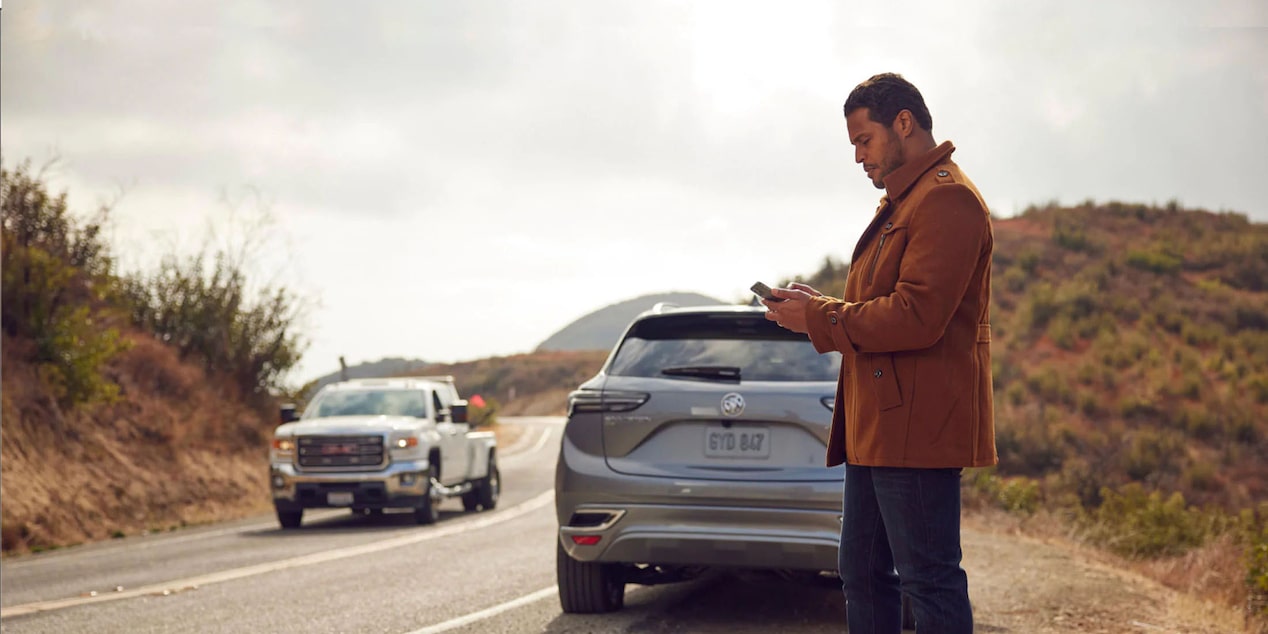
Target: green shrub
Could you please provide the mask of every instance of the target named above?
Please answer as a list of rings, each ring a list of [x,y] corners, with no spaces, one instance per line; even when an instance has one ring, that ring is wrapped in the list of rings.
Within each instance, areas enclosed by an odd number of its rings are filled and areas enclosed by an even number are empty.
[[[1127,264],[1139,269],[1160,274],[1172,274],[1178,271],[1183,263],[1183,259],[1180,255],[1175,254],[1164,248],[1156,247],[1149,249],[1139,249],[1129,250],[1127,254]]]
[[[254,289],[248,282],[244,263],[224,250],[213,255],[205,251],[183,258],[168,256],[152,274],[135,273],[124,279],[122,292],[136,324],[178,349],[182,357],[200,360],[211,372],[230,376],[245,394],[262,394],[278,385],[280,378],[298,362],[307,342],[296,333],[297,322],[306,305],[295,294],[280,286]]]
[[[1076,222],[1062,221],[1058,216],[1054,222],[1053,239],[1056,244],[1066,249],[1077,252],[1088,252],[1095,251],[1094,246],[1082,225]]]
[[[1073,392],[1063,375],[1055,368],[1051,366],[1046,366],[1026,378],[1027,385],[1032,392],[1043,400],[1052,404],[1060,404],[1073,405],[1075,401]]]
[[[1006,289],[1012,292],[1018,292],[1024,289],[1031,275],[1020,267],[1010,267],[1005,270],[1001,279]]]
[[[972,470],[966,478],[966,485],[974,494],[983,498],[991,504],[1010,512],[1026,515],[1032,515],[1038,510],[1042,500],[1040,485],[1037,481],[1023,477],[1003,478],[997,475],[994,468]]]
[[[12,172],[2,169],[3,184],[0,193],[0,277],[0,322],[8,334],[33,340],[36,369],[64,408],[100,400],[113,400],[120,388],[101,373],[106,363],[127,346],[116,329],[108,327],[110,308],[102,298],[110,287],[111,260],[100,235],[108,214],[103,209],[94,220],[83,224],[68,212],[65,194],[50,197],[42,180],[25,163]]]
[[[1268,403],[1268,374],[1260,373],[1248,378],[1246,382],[1247,387],[1257,403]]]
[[[1208,537],[1221,528],[1222,514],[1188,507],[1181,493],[1174,493],[1166,498],[1158,491],[1148,493],[1137,483],[1130,483],[1116,491],[1106,488],[1101,490],[1102,504],[1083,517],[1082,522],[1088,539],[1121,555],[1132,557],[1155,557],[1181,554],[1204,543]]]
[[[1161,474],[1175,472],[1184,454],[1184,444],[1182,439],[1171,432],[1146,429],[1136,433],[1131,439],[1128,449],[1123,458],[1123,467],[1127,476],[1134,480],[1143,480]]]
[[[1119,414],[1126,419],[1149,418],[1159,415],[1160,411],[1154,401],[1146,396],[1142,395],[1129,395],[1122,398],[1119,403]]]
[[[1029,515],[1034,513],[1038,510],[1041,500],[1039,483],[1027,478],[1021,477],[1006,479],[998,492],[998,500],[1001,507],[1009,511]]]
[[[1098,414],[1101,410],[1100,405],[1095,393],[1090,392],[1080,391],[1078,395],[1078,407],[1080,412],[1090,417]]]
[[[479,407],[471,403],[468,407],[468,421],[474,426],[492,425],[497,423],[497,414],[501,407],[500,403],[495,399],[491,397],[487,398],[482,398],[484,405]]]
[[[1076,341],[1076,335],[1071,319],[1064,315],[1058,315],[1049,322],[1046,329],[1048,335],[1059,348],[1067,350],[1073,349]]]
[[[1045,282],[1035,284],[1022,302],[1020,314],[1023,325],[1033,331],[1042,330],[1054,316],[1058,314],[1060,307],[1056,300],[1054,291],[1051,285]]]
[[[1019,268],[1028,276],[1033,276],[1037,270],[1040,259],[1040,254],[1036,251],[1031,249],[1022,252],[1018,260]]]
[[[1019,381],[1014,381],[1008,385],[1004,392],[1006,401],[1015,406],[1020,405],[1024,402],[1027,391],[1024,385]]]

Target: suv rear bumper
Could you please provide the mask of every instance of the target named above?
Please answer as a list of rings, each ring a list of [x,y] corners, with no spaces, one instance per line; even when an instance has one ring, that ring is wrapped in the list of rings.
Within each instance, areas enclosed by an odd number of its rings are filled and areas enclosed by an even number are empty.
[[[602,457],[582,451],[565,435],[556,474],[556,508],[561,542],[568,555],[580,561],[688,566],[715,566],[822,571],[837,569],[841,522],[842,482],[836,479],[804,482],[779,482],[683,479],[624,475],[610,469]],[[597,544],[581,545],[572,539],[578,536],[599,537]]]
[[[419,507],[427,494],[429,462],[425,460],[392,463],[386,469],[369,473],[361,472],[299,472],[291,463],[273,463],[270,470],[270,485],[275,506],[283,510],[295,510],[307,508],[352,507],[381,509],[386,508]],[[331,504],[329,493],[352,493],[351,502]]]
[[[560,526],[560,537],[568,555],[580,561],[591,561],[690,566],[720,566],[744,568],[774,568],[818,571],[837,569],[841,514],[834,511],[797,510],[773,508],[681,505],[603,505],[577,507],[576,513],[601,511],[620,512],[620,518],[606,528]],[[578,545],[573,536],[599,536],[599,543],[592,545]]]

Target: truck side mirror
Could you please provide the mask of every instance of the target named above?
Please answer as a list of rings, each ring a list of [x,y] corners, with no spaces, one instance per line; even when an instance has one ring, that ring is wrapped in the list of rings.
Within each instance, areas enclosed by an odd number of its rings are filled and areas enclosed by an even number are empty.
[[[280,405],[280,420],[281,424],[289,423],[298,420],[299,417],[296,411],[296,405],[288,403]]]
[[[451,416],[454,423],[468,423],[468,403],[464,400],[460,400],[454,402],[450,407]]]

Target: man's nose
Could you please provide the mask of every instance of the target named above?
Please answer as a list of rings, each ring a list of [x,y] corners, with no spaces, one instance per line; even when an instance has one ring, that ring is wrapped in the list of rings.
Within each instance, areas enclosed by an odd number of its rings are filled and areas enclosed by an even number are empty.
[[[864,160],[861,148],[856,147],[854,155],[855,155],[855,163],[862,163]]]

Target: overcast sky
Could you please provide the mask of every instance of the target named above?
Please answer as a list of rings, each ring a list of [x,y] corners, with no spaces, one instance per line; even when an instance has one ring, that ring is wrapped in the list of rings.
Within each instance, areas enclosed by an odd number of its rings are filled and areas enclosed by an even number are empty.
[[[304,328],[312,344],[292,380],[297,383],[336,369],[340,354],[351,364],[393,356],[452,362],[528,351],[559,328],[594,309],[646,293],[691,290],[730,301],[745,298],[749,284],[811,273],[827,255],[847,259],[880,196],[853,160],[840,107],[853,86],[876,72],[898,71],[920,88],[933,114],[935,138],[956,143],[955,159],[975,181],[997,216],[1010,216],[1032,203],[1118,200],[1234,210],[1268,222],[1268,4],[1255,0],[830,2],[468,1],[324,2],[10,1],[0,17],[0,147],[5,165],[58,158],[49,178],[83,212],[114,201],[112,240],[124,267],[147,268],[163,254],[195,248],[212,229],[223,244],[250,237],[264,247],[252,265],[258,280],[282,282],[311,301]],[[248,232],[266,214],[272,224]]]

